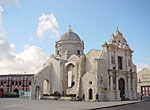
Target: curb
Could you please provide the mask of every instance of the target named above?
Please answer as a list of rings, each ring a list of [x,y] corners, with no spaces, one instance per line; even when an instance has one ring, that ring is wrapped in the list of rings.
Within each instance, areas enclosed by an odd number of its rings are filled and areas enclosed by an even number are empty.
[[[121,106],[134,104],[143,102],[148,101],[150,101],[150,100],[145,100],[136,102],[130,103],[128,103],[116,105],[108,106],[104,107],[100,107],[88,109],[85,110],[95,110],[107,108],[117,107]]]

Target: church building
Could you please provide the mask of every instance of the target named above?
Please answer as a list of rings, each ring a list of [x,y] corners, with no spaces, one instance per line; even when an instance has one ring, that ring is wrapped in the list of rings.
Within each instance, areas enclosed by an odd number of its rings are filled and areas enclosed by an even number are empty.
[[[50,55],[50,57],[43,65],[43,69],[36,74],[34,76],[32,80],[31,95],[31,99],[41,99],[44,93],[50,95],[57,91],[63,96],[71,94],[75,94],[75,95],[80,97],[85,96],[85,101],[92,101],[96,100],[96,94],[98,94],[99,101],[104,101],[121,100],[123,97],[130,100],[137,99],[137,78],[136,65],[133,64],[132,59],[133,50],[131,50],[126,40],[121,32],[117,28],[115,33],[111,35],[110,40],[102,45],[103,49],[101,50],[92,49],[86,54],[84,54],[84,43],[77,34],[70,29],[60,37],[60,39],[56,42],[55,49],[55,55]]]

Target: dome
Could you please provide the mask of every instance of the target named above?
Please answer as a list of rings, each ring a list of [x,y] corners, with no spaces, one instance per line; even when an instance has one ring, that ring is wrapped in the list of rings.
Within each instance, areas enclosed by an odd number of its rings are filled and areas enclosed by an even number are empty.
[[[63,34],[59,40],[68,40],[81,41],[80,37],[70,29],[65,33]]]

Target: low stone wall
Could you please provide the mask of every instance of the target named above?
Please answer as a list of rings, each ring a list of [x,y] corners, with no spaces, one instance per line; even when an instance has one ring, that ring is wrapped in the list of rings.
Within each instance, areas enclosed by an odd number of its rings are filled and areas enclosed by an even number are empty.
[[[58,100],[58,97],[54,96],[44,96],[40,99],[45,100]]]
[[[44,96],[40,99],[45,100],[58,100],[71,101],[76,101],[77,100],[76,97],[67,97],[69,96],[66,97],[62,96],[64,97],[51,96]]]
[[[61,97],[60,100],[71,101],[73,100],[73,97]]]

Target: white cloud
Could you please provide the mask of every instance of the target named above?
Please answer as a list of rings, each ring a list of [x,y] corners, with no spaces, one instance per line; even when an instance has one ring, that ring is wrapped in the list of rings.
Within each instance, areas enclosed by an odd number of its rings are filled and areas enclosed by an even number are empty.
[[[135,65],[137,65],[137,72],[138,72],[145,68],[150,69],[150,64],[139,63]]]
[[[23,49],[20,53],[16,53],[14,52],[15,48],[15,45],[13,44],[9,44],[5,38],[6,37],[0,37],[0,73],[24,73],[22,72],[34,73],[38,72],[42,67],[43,63],[47,60],[47,55],[43,52],[41,48],[35,46],[25,45]]]
[[[15,53],[15,45],[13,44],[8,43],[5,37],[6,36],[6,32],[3,27],[2,24],[2,13],[3,9],[0,5],[0,74],[7,73],[23,73],[21,72],[35,73],[39,71],[42,67],[43,63],[47,60],[47,55],[43,52],[41,48],[35,46],[25,45],[23,49],[20,53]]]
[[[56,20],[56,16],[55,18],[54,14],[46,14],[48,15],[44,14],[43,15],[39,17],[39,21],[37,30],[37,34],[40,39],[42,37],[44,33],[48,32],[50,35],[50,37],[57,37],[59,35],[58,26],[58,22]]]

